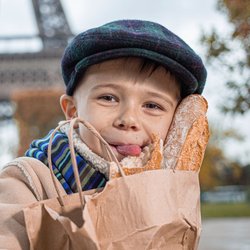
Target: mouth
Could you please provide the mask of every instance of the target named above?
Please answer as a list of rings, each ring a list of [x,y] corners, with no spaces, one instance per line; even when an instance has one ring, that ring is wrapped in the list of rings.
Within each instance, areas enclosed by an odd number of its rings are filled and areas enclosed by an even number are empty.
[[[136,144],[126,144],[121,145],[109,144],[113,151],[116,152],[125,157],[130,156],[138,156],[140,155],[142,151],[142,147]]]

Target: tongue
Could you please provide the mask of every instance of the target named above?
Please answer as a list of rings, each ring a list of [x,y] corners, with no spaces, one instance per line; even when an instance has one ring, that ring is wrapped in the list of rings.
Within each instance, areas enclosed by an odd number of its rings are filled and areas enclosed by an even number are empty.
[[[139,156],[141,152],[141,147],[137,145],[118,145],[120,146],[116,146],[116,150],[121,154],[125,156]]]

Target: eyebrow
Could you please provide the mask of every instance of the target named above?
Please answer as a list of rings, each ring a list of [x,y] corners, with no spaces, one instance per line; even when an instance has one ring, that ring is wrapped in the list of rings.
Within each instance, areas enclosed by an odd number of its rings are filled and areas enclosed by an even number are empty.
[[[163,100],[173,107],[174,105],[170,98],[166,95],[150,91],[146,91],[146,95],[147,94],[153,97],[159,98]],[[108,88],[121,89],[122,91],[123,87],[115,84],[109,83],[105,83],[107,84],[98,85],[94,86],[91,90],[95,90],[104,88]]]
[[[164,100],[165,101],[172,106],[171,107],[175,106],[174,105],[170,98],[166,95],[154,92],[148,91],[146,93],[153,97],[159,98]]]
[[[122,89],[122,87],[118,85],[110,83],[105,83],[107,84],[98,85],[94,86],[91,90],[94,90],[104,88],[109,88]]]

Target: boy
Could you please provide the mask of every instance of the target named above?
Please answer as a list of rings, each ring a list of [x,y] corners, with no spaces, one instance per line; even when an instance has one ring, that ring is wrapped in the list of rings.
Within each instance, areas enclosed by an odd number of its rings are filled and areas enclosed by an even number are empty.
[[[66,87],[66,94],[61,97],[61,106],[66,118],[80,117],[90,122],[110,145],[118,160],[121,161],[128,156],[139,156],[143,150],[151,141],[151,134],[158,134],[163,141],[166,137],[176,108],[182,98],[194,93],[201,94],[206,80],[206,70],[201,60],[188,45],[184,43],[181,39],[161,25],[151,22],[135,20],[123,20],[113,22],[79,34],[69,45],[66,49],[62,61],[62,72]],[[0,246],[27,249],[28,243],[23,217],[20,212],[23,206],[35,201],[56,197],[47,166],[47,150],[50,134],[43,139],[34,141],[26,154],[30,159],[22,158],[8,165],[0,175],[0,201],[5,207],[0,204],[0,210],[6,212],[1,219],[0,236]],[[82,126],[76,129],[74,141],[77,153],[77,161],[81,178],[82,189],[86,190],[104,186],[108,178],[107,159],[101,148],[97,139],[87,130]],[[67,139],[68,126],[63,126],[61,131],[57,133],[53,141],[53,148],[52,157],[54,172],[61,185],[61,190],[63,194],[76,192],[76,186],[72,171]]]

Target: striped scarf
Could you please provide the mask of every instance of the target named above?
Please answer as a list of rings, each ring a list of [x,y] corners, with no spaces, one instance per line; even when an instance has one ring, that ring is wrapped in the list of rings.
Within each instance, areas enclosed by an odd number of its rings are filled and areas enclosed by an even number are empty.
[[[55,133],[52,144],[52,156],[51,154],[52,161],[53,171],[55,175],[62,185],[65,190],[67,194],[69,194],[77,192],[77,189],[72,167],[70,151],[69,147],[68,138],[64,133],[59,131]],[[76,151],[76,160],[78,167],[82,190],[88,190],[105,186],[107,180],[103,174],[93,168],[92,164],[86,160]],[[52,129],[48,135],[41,139],[35,140],[31,143],[30,148],[26,151],[25,156],[35,158],[39,160],[48,166],[47,152],[51,133],[54,131]]]

